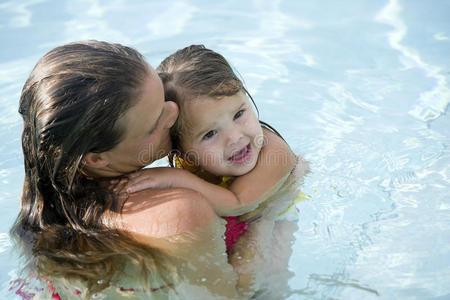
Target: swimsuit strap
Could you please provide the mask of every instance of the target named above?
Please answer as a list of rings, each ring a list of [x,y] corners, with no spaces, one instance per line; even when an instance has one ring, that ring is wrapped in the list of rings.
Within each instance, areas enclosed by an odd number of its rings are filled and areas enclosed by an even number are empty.
[[[223,176],[222,179],[221,183],[218,185],[220,186],[228,189],[231,184],[231,182],[229,181],[231,181],[233,177],[229,176]]]
[[[185,160],[180,157],[176,156],[174,160],[175,166],[175,167],[180,169],[184,169],[192,173],[196,172],[198,168],[194,165],[189,163]]]

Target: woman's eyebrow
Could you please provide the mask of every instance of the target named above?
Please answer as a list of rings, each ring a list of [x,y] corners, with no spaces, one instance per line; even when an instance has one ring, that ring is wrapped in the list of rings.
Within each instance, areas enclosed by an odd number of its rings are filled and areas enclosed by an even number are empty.
[[[160,114],[153,127],[150,129],[148,133],[151,134],[155,131],[158,126],[160,120],[162,116],[164,111],[164,107],[163,107]]]

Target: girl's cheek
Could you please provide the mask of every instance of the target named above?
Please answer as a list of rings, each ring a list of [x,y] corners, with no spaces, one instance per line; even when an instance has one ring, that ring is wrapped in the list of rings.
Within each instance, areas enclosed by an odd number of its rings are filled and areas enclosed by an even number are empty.
[[[244,114],[244,116],[242,118],[242,122],[244,123],[248,123],[248,121],[252,119],[252,115],[248,114]]]

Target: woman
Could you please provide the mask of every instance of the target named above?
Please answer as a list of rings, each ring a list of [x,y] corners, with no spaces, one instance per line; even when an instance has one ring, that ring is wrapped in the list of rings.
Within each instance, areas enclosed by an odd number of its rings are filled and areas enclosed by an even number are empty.
[[[57,292],[65,298],[79,297],[86,298],[99,291],[110,296],[125,293],[130,297],[170,297],[175,295],[180,298],[214,297],[237,298],[237,276],[227,261],[222,235],[224,227],[207,200],[198,192],[187,189],[151,189],[118,199],[108,188],[110,179],[137,170],[167,155],[171,148],[169,130],[177,118],[178,108],[174,102],[165,102],[162,83],[158,76],[137,51],[121,45],[95,41],[88,41],[69,44],[55,48],[45,55],[34,68],[22,91],[19,111],[24,121],[22,140],[24,156],[25,176],[19,215],[11,231],[13,236],[22,246],[30,267],[42,278],[57,286]],[[140,281],[135,278],[137,272],[141,272]]]

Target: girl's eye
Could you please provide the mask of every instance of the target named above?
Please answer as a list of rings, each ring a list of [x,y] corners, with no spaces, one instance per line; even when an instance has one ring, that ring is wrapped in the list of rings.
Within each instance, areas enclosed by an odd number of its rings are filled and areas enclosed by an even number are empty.
[[[216,130],[211,130],[205,134],[202,139],[203,140],[207,140],[213,137],[217,132]]]
[[[242,110],[240,110],[234,115],[233,120],[235,120],[242,116],[245,111],[243,108]]]

